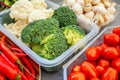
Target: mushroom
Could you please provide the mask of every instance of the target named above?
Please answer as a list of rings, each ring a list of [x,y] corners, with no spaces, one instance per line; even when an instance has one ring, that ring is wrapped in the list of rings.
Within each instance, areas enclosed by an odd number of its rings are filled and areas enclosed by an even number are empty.
[[[84,3],[84,0],[77,0],[77,2],[75,3],[81,4],[83,7]]]
[[[94,16],[94,12],[93,11],[89,11],[91,12],[85,13],[85,15],[86,17],[92,20]]]
[[[92,3],[92,5],[98,5],[100,2],[100,0],[94,0],[90,3]]]
[[[83,7],[84,12],[90,12],[92,9],[93,8],[91,3],[87,3],[89,4],[85,4]]]
[[[77,3],[72,6],[72,10],[77,14],[82,14],[83,13],[83,9],[81,5],[78,3]]]
[[[93,11],[96,13],[98,13],[103,14],[103,15],[107,13],[107,9],[105,8],[103,3],[99,3],[98,5],[93,7]]]
[[[115,14],[116,10],[115,7],[111,6],[112,7],[107,8],[107,12],[109,12],[111,14]]]
[[[77,0],[67,0],[68,7],[69,5],[70,7],[77,2],[75,1]]]

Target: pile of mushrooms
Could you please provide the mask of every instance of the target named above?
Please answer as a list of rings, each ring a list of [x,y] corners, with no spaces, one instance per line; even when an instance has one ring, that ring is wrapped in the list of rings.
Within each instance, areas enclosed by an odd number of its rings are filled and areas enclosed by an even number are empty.
[[[91,20],[96,23],[99,27],[100,28],[105,25],[109,23],[114,20],[114,17],[116,16],[114,16],[116,12],[115,5],[116,7],[116,3],[109,0],[64,0],[63,5],[64,6],[68,6],[77,14],[75,15],[81,16],[81,15],[89,19],[90,20]]]

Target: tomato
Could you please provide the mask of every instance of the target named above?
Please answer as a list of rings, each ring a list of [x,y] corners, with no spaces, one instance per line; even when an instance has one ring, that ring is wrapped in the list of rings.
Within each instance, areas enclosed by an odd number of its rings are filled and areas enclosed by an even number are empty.
[[[76,67],[75,65],[72,69],[72,72],[80,72],[81,70],[81,66],[76,65]]]
[[[99,57],[102,50],[103,50],[101,46],[96,46],[96,51],[99,55]]]
[[[120,36],[120,27],[117,27],[113,29],[113,33],[114,33]]]
[[[98,77],[98,73],[94,65],[87,61],[83,61],[85,62],[82,62],[81,67],[82,72],[85,73],[85,76],[86,74],[89,79],[96,77]]]
[[[72,72],[74,73],[70,73],[68,76],[68,80],[86,80],[85,74],[81,72]]]
[[[95,66],[97,65],[97,62],[96,61],[92,61],[86,60],[87,61]]]
[[[89,79],[92,80],[101,80],[98,78],[91,78],[93,79]]]
[[[112,46],[117,46],[119,43],[120,39],[118,35],[114,33],[107,33],[109,34],[105,34],[104,37],[104,42],[109,45]]]
[[[120,58],[117,58],[113,60],[112,63],[112,67],[114,67],[119,73],[120,71]]]
[[[102,43],[99,45],[102,49],[103,50],[107,47],[109,46],[105,43]]]
[[[90,47],[92,48],[88,48],[86,52],[87,59],[90,60],[97,60],[99,57],[99,51],[98,53],[95,47]]]
[[[117,70],[111,67],[108,68],[104,71],[102,75],[101,80],[118,80],[118,74]]]
[[[97,65],[96,68],[98,72],[98,73],[100,77],[103,71],[104,71],[104,67],[100,65]]]
[[[99,65],[105,68],[105,67],[109,67],[110,65],[110,64],[109,60],[105,59],[101,59],[98,61],[98,65]]]
[[[116,48],[112,47],[108,47],[104,49],[101,54],[102,56],[103,57],[107,59],[113,59],[118,57],[119,55],[119,54]]]

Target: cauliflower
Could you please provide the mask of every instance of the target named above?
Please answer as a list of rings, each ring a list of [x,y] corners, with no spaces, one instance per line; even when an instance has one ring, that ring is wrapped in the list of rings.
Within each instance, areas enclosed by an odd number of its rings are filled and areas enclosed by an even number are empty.
[[[31,0],[32,3],[35,9],[47,8],[47,5],[44,0]]]
[[[53,10],[51,9],[48,10],[44,9],[38,10],[40,9],[34,9],[29,15],[28,21],[29,23],[35,21],[33,20],[45,19],[51,17],[53,14]]]
[[[12,23],[8,25],[6,24],[4,24],[4,27],[14,35],[18,38],[21,36],[21,32],[24,27],[27,26],[27,22],[20,20],[15,23]]]
[[[30,1],[26,0],[18,0],[20,1],[16,1],[15,4],[13,4],[10,10],[10,17],[15,19],[16,20],[27,20],[28,18],[28,14],[30,14],[33,10],[34,9],[33,5]]]
[[[14,23],[8,24],[4,24],[5,27],[18,38],[20,38],[21,34],[20,36],[22,30],[25,26],[31,22],[33,22],[35,20],[44,19],[52,17],[52,16],[54,12],[54,10],[50,8],[49,10],[47,7],[47,3],[46,5],[45,0],[19,0],[15,2],[12,6],[10,10],[10,16],[11,18],[16,20],[16,22]]]

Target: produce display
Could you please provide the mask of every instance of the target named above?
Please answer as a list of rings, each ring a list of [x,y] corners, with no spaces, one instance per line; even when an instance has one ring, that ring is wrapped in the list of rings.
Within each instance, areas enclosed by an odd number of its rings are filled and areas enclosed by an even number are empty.
[[[118,14],[119,6],[116,1],[110,0],[66,0],[60,1],[63,5],[58,5],[48,0],[1,0],[0,3],[0,61],[0,80],[47,80],[49,77],[49,80],[62,80],[60,79],[69,80],[119,80],[120,72],[120,26],[113,28],[111,33],[104,32],[101,39],[100,44],[98,39],[90,48],[87,47],[91,45],[87,42],[94,38],[97,39],[96,34],[104,28],[108,24],[114,20]],[[67,64],[63,65],[65,61],[69,62]],[[59,75],[63,72],[63,77]],[[63,70],[59,71],[61,68],[63,66]],[[43,69],[42,72],[42,78],[41,75],[41,69]],[[94,45],[96,42],[98,45]],[[79,50],[81,54],[78,53]],[[93,28],[96,27],[96,30]],[[71,59],[70,61],[67,60]],[[18,43],[17,41],[18,38]]]
[[[29,58],[27,54],[25,53],[17,46],[3,34],[1,32],[0,35],[0,80],[39,80],[40,78],[40,66],[36,63],[30,58]]]
[[[71,72],[68,76],[68,80],[119,80],[120,66],[120,53],[119,55],[120,51],[120,27],[117,27],[113,28],[112,32],[106,33],[103,35],[103,41],[98,45],[93,47],[89,47],[86,51],[85,56],[86,54],[86,60],[82,61],[80,65],[76,65],[72,68]]]
[[[116,7],[116,3],[111,1],[112,0],[63,0],[63,1],[62,5],[65,6],[69,6],[76,14],[77,15],[80,17],[84,17],[84,19],[87,18],[86,20],[88,21],[92,21],[96,23],[99,27],[100,28],[114,20],[116,11],[115,5]]]

